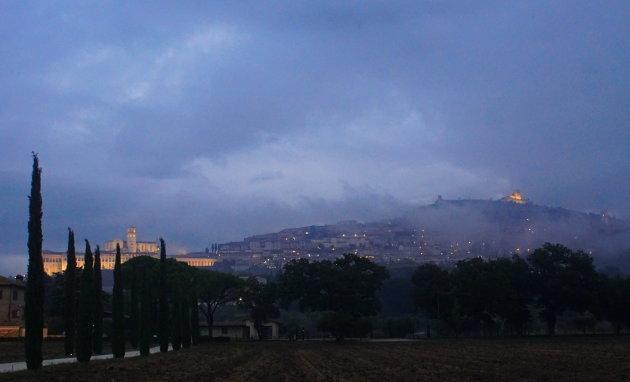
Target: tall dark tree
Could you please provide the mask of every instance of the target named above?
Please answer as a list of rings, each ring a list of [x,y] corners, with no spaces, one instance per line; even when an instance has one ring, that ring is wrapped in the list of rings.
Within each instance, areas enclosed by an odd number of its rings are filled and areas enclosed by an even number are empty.
[[[620,334],[624,326],[630,328],[630,277],[623,278],[619,276],[609,277],[604,275],[600,275],[598,299],[595,304],[594,310],[598,317],[608,320],[612,324],[616,334]]]
[[[189,348],[191,345],[191,333],[190,310],[190,305],[189,300],[184,293],[181,300],[181,304],[182,336],[182,348]]]
[[[124,357],[125,353],[124,314],[123,280],[122,272],[120,247],[117,242],[116,249],[114,272],[114,281],[112,303],[112,346],[113,356],[116,358],[120,358]]]
[[[477,332],[482,331],[485,333],[496,328],[493,320],[494,316],[493,294],[495,287],[490,268],[484,260],[480,258],[473,258],[459,261],[456,268],[451,275],[454,288],[454,294],[456,298],[459,316],[464,320],[461,324],[466,331],[470,331]]]
[[[68,237],[67,262],[65,273],[64,306],[64,328],[65,332],[64,347],[65,353],[68,357],[74,354],[75,341],[76,301],[76,259],[74,233],[69,227],[68,229],[69,233]]]
[[[139,341],[140,355],[145,356],[149,355],[150,345],[151,345],[153,324],[152,315],[153,302],[152,295],[152,283],[146,268],[142,268],[141,273],[141,289],[140,315],[139,318]]]
[[[41,171],[37,154],[33,154],[33,164],[31,184],[31,191],[29,199],[28,244],[29,258],[28,265],[27,286],[25,302],[25,350],[27,369],[40,369],[42,365],[43,320],[44,297],[44,277],[42,253],[42,243],[43,239],[42,226],[42,219],[43,215],[41,189]]]
[[[575,252],[565,246],[558,244],[545,243],[542,248],[537,249],[526,258],[532,270],[533,284],[538,304],[542,310],[541,315],[547,324],[548,334],[554,335],[558,315],[562,314],[566,309],[571,309],[577,312],[583,312],[592,303],[597,283],[597,275],[594,268],[593,260],[589,255],[579,251]]]
[[[172,304],[172,320],[171,339],[172,347],[174,351],[180,350],[182,343],[182,326],[183,322],[182,318],[181,299],[181,289],[177,287],[177,290],[173,297]]]
[[[511,258],[500,258],[489,262],[495,286],[493,293],[493,298],[494,310],[499,318],[503,320],[505,329],[514,334],[523,334],[527,324],[531,319],[529,305],[533,302],[534,296],[532,289],[532,279],[529,266],[525,260],[517,255],[515,255]]]
[[[158,329],[158,338],[161,352],[168,352],[169,334],[169,311],[167,297],[166,257],[165,241],[160,237],[160,256],[159,279],[159,294]]]
[[[190,300],[190,317],[191,339],[192,345],[198,345],[200,337],[199,326],[199,319],[198,300],[196,288],[196,281],[193,281],[193,289]]]
[[[503,258],[487,261],[477,258],[459,261],[451,276],[459,314],[464,318],[468,329],[483,329],[485,333],[491,333],[501,330],[522,334],[524,329],[530,318],[530,314],[528,306],[533,300],[531,273],[526,261],[516,255],[511,258]]]
[[[427,263],[419,266],[412,276],[414,287],[412,295],[415,304],[424,311],[429,318],[440,320],[447,319],[452,310],[451,282],[447,271],[434,264]]]
[[[451,282],[448,271],[442,269],[434,264],[428,263],[419,266],[414,273],[412,277],[412,281],[414,285],[412,292],[412,297],[416,307],[422,309],[429,319],[442,320],[450,324],[453,307],[453,298],[451,288]],[[431,337],[431,325],[429,320],[426,329],[426,336]]]
[[[77,318],[77,339],[76,348],[77,360],[80,362],[88,362],[92,355],[93,322],[94,296],[93,269],[93,259],[90,245],[88,240],[85,240],[86,246],[84,258],[84,266],[81,277],[81,286],[80,290],[78,311]]]
[[[248,309],[251,318],[254,324],[254,329],[256,330],[259,340],[267,339],[263,330],[263,323],[267,322],[269,319],[278,317],[280,312],[277,306],[278,294],[277,285],[271,282],[261,283],[254,276],[248,278],[242,291],[242,300],[239,301],[241,305]]]
[[[285,305],[294,300],[298,301],[300,309],[307,309],[324,312],[318,323],[319,327],[330,332],[339,340],[343,340],[358,322],[361,316],[372,316],[380,311],[381,305],[376,293],[381,287],[384,280],[389,277],[388,271],[383,267],[372,262],[368,259],[351,254],[344,254],[343,257],[332,262],[327,260],[311,263],[306,259],[292,260],[284,266],[284,272],[280,278],[280,289],[283,293],[283,298]]]
[[[137,348],[139,341],[139,331],[140,309],[140,299],[138,270],[135,262],[133,262],[131,267],[130,290],[130,299],[129,314],[130,318],[129,323],[130,323],[129,334],[130,343],[133,348]]]
[[[93,349],[94,353],[102,353],[103,347],[103,313],[102,290],[101,260],[100,255],[100,249],[97,244],[94,260],[94,308],[93,315],[94,313],[93,344]]]
[[[200,269],[196,275],[196,284],[201,304],[199,309],[205,317],[208,326],[209,336],[212,337],[212,331],[214,320],[214,316],[218,308],[230,302],[236,301],[239,292],[243,282],[240,278],[234,275]]]

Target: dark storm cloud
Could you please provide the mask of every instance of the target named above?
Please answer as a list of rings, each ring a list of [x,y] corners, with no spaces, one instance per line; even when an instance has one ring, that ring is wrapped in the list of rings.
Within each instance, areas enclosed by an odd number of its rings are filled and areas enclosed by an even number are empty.
[[[222,241],[294,225],[325,223],[338,219],[387,217],[411,204],[430,202],[438,193],[448,197],[496,197],[518,187],[536,202],[584,210],[606,209],[624,217],[630,213],[628,170],[630,53],[629,6],[626,1],[524,2],[487,1],[235,2],[90,2],[75,3],[5,2],[0,7],[0,142],[0,171],[3,175],[0,255],[24,253],[25,201],[28,188],[30,150],[39,151],[44,169],[47,247],[62,249],[67,225],[100,242],[122,234],[126,224],[138,225],[141,235],[170,237],[173,249],[200,249],[212,241]]]

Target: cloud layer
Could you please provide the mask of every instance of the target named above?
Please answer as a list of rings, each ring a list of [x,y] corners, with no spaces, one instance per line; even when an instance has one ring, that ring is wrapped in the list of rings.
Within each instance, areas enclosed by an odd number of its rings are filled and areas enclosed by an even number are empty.
[[[176,250],[200,250],[214,241],[224,241],[300,224],[319,224],[348,218],[374,219],[399,213],[409,206],[430,202],[440,193],[447,197],[498,197],[518,187],[535,202],[582,210],[606,209],[620,216],[630,215],[630,180],[629,127],[630,8],[626,1],[574,1],[569,8],[564,2],[447,1],[275,2],[132,2],[122,5],[104,1],[58,4],[25,1],[0,4],[0,138],[1,212],[0,257],[25,253],[30,151],[39,152],[44,173],[45,247],[63,250],[67,225],[98,243],[122,235],[127,225],[137,225],[141,239],[164,235]]]

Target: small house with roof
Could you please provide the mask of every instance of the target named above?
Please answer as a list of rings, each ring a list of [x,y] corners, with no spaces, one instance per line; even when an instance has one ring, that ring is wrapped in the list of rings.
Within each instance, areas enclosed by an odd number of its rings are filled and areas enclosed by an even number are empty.
[[[218,321],[213,323],[212,332],[212,337],[227,337],[234,340],[256,340],[260,339],[257,332],[254,327],[254,322],[249,319],[239,319],[241,320],[227,321]],[[261,335],[263,339],[272,340],[279,339],[279,334],[281,323],[275,320],[270,320],[262,324],[262,331]],[[206,322],[200,320],[200,334],[203,336],[208,336],[209,332],[208,327]]]

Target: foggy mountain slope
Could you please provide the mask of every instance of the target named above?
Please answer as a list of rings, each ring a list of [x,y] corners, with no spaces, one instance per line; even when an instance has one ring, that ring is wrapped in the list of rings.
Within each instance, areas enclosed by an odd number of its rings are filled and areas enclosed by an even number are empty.
[[[581,250],[591,254],[599,266],[613,265],[618,268],[629,269],[630,247],[630,222],[614,218],[604,213],[594,214],[535,204],[521,197],[519,193],[515,193],[499,200],[444,200],[440,198],[433,204],[410,209],[407,213],[395,218],[363,223],[351,220],[325,225],[315,225],[285,229],[278,232],[246,237],[243,241],[220,244],[220,253],[230,256],[239,256],[245,259],[266,259],[276,266],[295,257],[335,258],[342,253],[354,253],[370,257],[382,263],[389,263],[406,260],[418,262],[454,262],[471,257],[492,258],[514,254],[526,255],[546,242],[559,243],[575,250]]]
[[[517,252],[538,247],[545,242],[561,243],[569,247],[595,253],[610,254],[626,251],[630,246],[630,224],[626,221],[610,217],[605,214],[592,214],[533,204],[529,202],[521,204],[503,200],[438,200],[435,204],[418,208],[401,218],[413,227],[428,229],[442,240],[455,241],[489,241],[497,243],[498,249],[503,251],[512,249]]]

